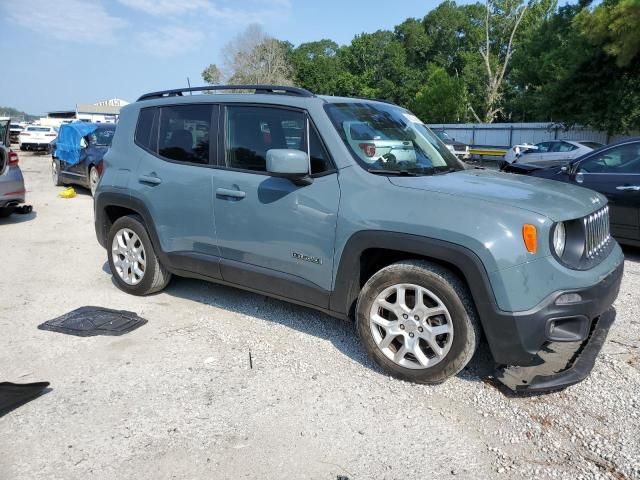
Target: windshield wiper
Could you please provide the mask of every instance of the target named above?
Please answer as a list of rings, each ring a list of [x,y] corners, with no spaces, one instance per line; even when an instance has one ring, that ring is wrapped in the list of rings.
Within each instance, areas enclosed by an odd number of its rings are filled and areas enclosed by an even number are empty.
[[[370,173],[377,174],[385,174],[403,176],[418,176],[422,175],[421,173],[411,172],[407,170],[400,170],[380,169],[370,169],[366,170]]]

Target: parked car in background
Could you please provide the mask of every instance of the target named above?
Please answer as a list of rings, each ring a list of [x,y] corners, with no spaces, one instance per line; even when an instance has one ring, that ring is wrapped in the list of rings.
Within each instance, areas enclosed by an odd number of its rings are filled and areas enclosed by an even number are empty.
[[[640,246],[640,138],[620,142],[592,152],[566,164],[547,166],[540,164],[515,164],[505,167],[504,172],[517,173],[571,183],[600,192],[607,197],[612,235],[621,243]]]
[[[296,87],[233,85],[153,92],[122,108],[113,144],[104,158],[105,167],[94,197],[95,228],[117,287],[136,296],[162,291],[174,274],[231,285],[314,308],[344,320],[354,320],[363,346],[376,363],[393,376],[421,383],[440,383],[460,371],[471,359],[481,338],[486,338],[496,363],[502,366],[495,377],[514,390],[550,390],[576,383],[588,376],[616,314],[613,308],[623,274],[624,255],[608,232],[606,198],[597,193],[571,185],[469,167],[449,151],[440,139],[416,117],[400,106],[368,99],[320,96]],[[184,92],[239,89],[257,92],[183,96]],[[404,160],[393,163],[377,151],[401,152]]]
[[[93,196],[103,168],[103,157],[111,145],[116,128],[115,124],[75,122],[61,125],[58,138],[53,144],[52,153],[52,178],[55,185],[76,184],[90,189]],[[63,142],[67,142],[63,149]]]
[[[389,124],[387,129],[379,130],[374,130],[367,122],[351,121],[345,121],[342,125],[343,130],[350,146],[355,153],[365,162],[372,165],[395,164],[401,164],[404,162],[415,163],[416,159],[416,154],[412,142],[407,134],[398,131],[396,126]]]
[[[17,123],[13,123],[11,124],[10,125],[10,132],[9,137],[10,143],[18,143],[19,141],[19,134],[24,130],[23,126]]]
[[[19,135],[19,147],[21,151],[31,150],[34,151],[43,151],[47,153],[51,153],[51,144],[57,136],[56,128],[47,126],[32,125],[26,127]]]
[[[16,152],[11,151],[9,137],[10,123],[10,119],[6,118],[0,118],[0,218],[8,217],[14,210],[12,209],[25,201],[25,188],[22,173],[18,165],[19,159]]]
[[[600,148],[604,145],[597,142],[587,141],[553,140],[539,143],[531,146],[524,144],[512,147],[513,155],[510,155],[511,152],[507,152],[505,159],[509,163],[539,163],[554,162],[558,163],[571,161],[596,149]]]
[[[440,138],[450,151],[458,157],[464,160],[468,160],[471,156],[470,151],[470,147],[466,144],[462,142],[456,141],[455,138],[451,138],[444,130],[435,130],[434,133]]]

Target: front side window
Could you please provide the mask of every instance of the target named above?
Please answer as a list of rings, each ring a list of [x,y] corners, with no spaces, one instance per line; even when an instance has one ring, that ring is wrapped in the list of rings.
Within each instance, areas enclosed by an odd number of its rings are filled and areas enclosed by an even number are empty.
[[[176,105],[159,107],[159,123],[158,154],[167,159],[180,162],[203,164],[208,164],[210,155],[210,141],[209,136],[212,114],[212,106],[205,104],[192,104],[190,105]]]
[[[374,173],[397,172],[420,175],[427,175],[465,169],[464,164],[452,154],[440,138],[410,112],[397,106],[368,102],[347,102],[326,104],[325,109],[335,128],[357,162],[364,168]]]
[[[331,165],[329,158],[313,126],[308,124],[305,114],[300,111],[272,107],[250,106],[227,106],[225,119],[226,127],[225,150],[227,167],[262,172],[266,172],[266,154],[269,149],[294,149],[303,151],[309,155],[311,174],[321,173],[330,169]],[[309,131],[309,138],[307,142],[307,131]]]
[[[536,145],[537,149],[533,152],[544,153],[550,152],[553,144],[552,142],[544,142]]]
[[[579,164],[579,171],[586,173],[603,173],[626,174],[640,174],[640,142],[617,146],[599,153],[583,161]]]

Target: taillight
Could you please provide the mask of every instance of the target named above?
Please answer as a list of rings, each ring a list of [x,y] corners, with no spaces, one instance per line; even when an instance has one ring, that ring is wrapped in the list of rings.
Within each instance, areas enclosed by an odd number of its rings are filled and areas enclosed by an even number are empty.
[[[359,148],[364,152],[367,157],[374,157],[376,153],[376,149],[375,144],[367,143],[359,143]]]
[[[14,166],[18,165],[19,161],[19,158],[17,153],[12,151],[9,151],[8,159],[9,157],[8,165],[10,166]]]
[[[104,167],[102,159],[98,164],[97,167],[98,174],[101,178],[103,171]]]

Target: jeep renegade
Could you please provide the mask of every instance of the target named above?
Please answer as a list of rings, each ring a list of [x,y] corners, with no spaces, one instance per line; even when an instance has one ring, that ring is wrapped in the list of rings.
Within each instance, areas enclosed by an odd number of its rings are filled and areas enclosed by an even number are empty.
[[[470,361],[483,334],[498,366],[498,379],[514,390],[550,390],[579,382],[589,374],[616,314],[611,307],[618,293],[623,271],[623,253],[610,235],[606,197],[572,185],[469,167],[456,158],[439,138],[408,110],[392,104],[368,99],[318,96],[297,87],[257,86],[215,86],[149,93],[123,108],[95,195],[95,228],[117,285],[129,294],[144,295],[162,290],[175,274],[234,286],[314,308],[336,317],[355,320],[356,329],[368,354],[387,372],[399,378],[422,383],[438,383],[459,372]],[[354,136],[354,124],[362,130]]]

